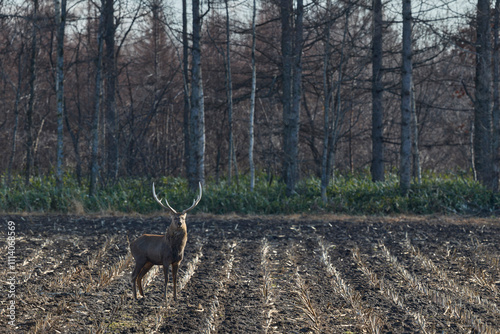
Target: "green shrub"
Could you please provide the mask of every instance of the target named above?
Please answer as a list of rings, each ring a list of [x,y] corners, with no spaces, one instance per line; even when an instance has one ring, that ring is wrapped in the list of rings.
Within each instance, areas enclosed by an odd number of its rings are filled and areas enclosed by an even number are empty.
[[[405,213],[418,214],[479,214],[495,214],[500,207],[500,196],[492,193],[468,176],[452,174],[446,175],[425,174],[420,184],[413,184],[408,196],[402,196],[399,190],[399,182],[396,174],[388,174],[385,182],[371,182],[369,174],[351,175],[337,175],[327,188],[328,202],[322,203],[320,189],[320,179],[312,177],[305,178],[298,183],[295,194],[289,197],[285,195],[286,185],[277,181],[270,182],[264,173],[258,173],[254,191],[250,191],[250,181],[248,176],[240,176],[238,181],[221,180],[217,183],[212,180],[207,181],[201,203],[193,212],[256,214],[322,213],[329,212],[351,214],[379,215]],[[113,184],[102,185],[93,197],[89,197],[87,184],[80,185],[70,173],[64,176],[62,191],[57,192],[54,175],[32,177],[29,186],[24,186],[24,179],[20,176],[15,176],[7,188],[4,181],[0,187],[0,210],[4,212],[60,212],[65,213],[100,212],[149,213],[163,210],[153,199],[151,185],[153,180],[146,178],[122,178]],[[197,194],[189,192],[187,182],[184,178],[165,177],[154,180],[157,193],[160,199],[168,198],[169,204],[177,210],[182,210],[190,206]]]

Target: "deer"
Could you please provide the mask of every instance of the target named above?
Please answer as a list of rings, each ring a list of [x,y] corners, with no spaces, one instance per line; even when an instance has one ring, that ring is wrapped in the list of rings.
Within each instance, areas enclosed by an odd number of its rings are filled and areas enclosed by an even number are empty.
[[[164,274],[165,284],[164,295],[167,300],[168,271],[170,265],[172,266],[173,288],[173,295],[174,301],[177,300],[177,275],[179,266],[183,258],[187,239],[186,217],[188,212],[197,206],[201,199],[202,195],[202,186],[200,181],[199,186],[199,196],[195,199],[190,207],[180,212],[173,209],[165,198],[165,206],[156,194],[154,182],[152,188],[154,199],[164,208],[170,211],[171,215],[171,222],[164,235],[144,234],[130,244],[131,253],[135,260],[135,267],[131,275],[133,296],[137,301],[136,284],[142,297],[145,297],[142,286],[142,279],[147,272],[155,265],[162,265]]]

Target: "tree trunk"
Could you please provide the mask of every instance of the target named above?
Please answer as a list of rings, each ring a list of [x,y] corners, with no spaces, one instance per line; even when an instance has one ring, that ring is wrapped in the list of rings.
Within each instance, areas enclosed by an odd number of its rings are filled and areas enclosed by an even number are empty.
[[[472,119],[471,122],[469,132],[469,138],[470,158],[470,163],[473,175],[473,179],[475,180],[479,179],[477,177],[477,170],[475,165],[476,157],[475,159],[474,144],[474,136],[475,132],[474,119]]]
[[[256,0],[253,0],[252,25],[252,37],[251,60],[251,65],[252,73],[251,86],[250,105],[249,128],[249,158],[250,180],[250,190],[253,191],[255,187],[255,170],[253,154],[254,148],[254,126],[255,110],[256,88],[256,63],[255,59],[256,41]]]
[[[383,23],[382,0],[373,0],[373,24],[372,57],[372,156],[371,173],[373,182],[385,180],[383,133],[383,93],[384,89],[382,79],[383,39],[382,35],[383,27]]]
[[[106,132],[105,136],[106,146],[106,168],[107,178],[113,182],[116,179],[118,171],[118,155],[117,124],[116,101],[116,70],[115,47],[115,35],[116,27],[114,21],[114,0],[103,0],[104,28],[104,39],[106,47],[105,49],[104,60],[105,94],[105,118],[106,124],[105,128]]]
[[[411,95],[411,109],[412,119],[411,123],[412,135],[413,145],[412,143],[413,166],[413,177],[415,181],[419,184],[421,183],[421,173],[420,156],[419,147],[418,124],[418,120],[416,111],[415,92],[413,85],[412,84]]]
[[[345,55],[345,45],[347,40],[347,36],[349,20],[349,14],[350,8],[346,8],[345,15],[344,30],[340,53],[340,61],[338,65],[338,73],[337,82],[335,86],[336,90],[334,99],[333,114],[331,120],[328,114],[325,114],[324,119],[326,123],[324,130],[324,139],[327,143],[324,143],[323,154],[322,182],[321,187],[322,200],[326,203],[326,188],[328,185],[331,177],[333,177],[334,171],[336,150],[335,150],[341,126],[343,122],[344,114],[342,107],[341,90],[342,86]],[[330,98],[332,97],[333,91],[327,81],[327,76],[325,73],[324,76],[324,93],[327,98],[324,104],[325,112],[330,113]],[[324,62],[328,62],[328,59],[324,59]]]
[[[190,163],[192,154],[190,148],[190,106],[189,83],[189,44],[188,37],[187,4],[187,0],[182,0],[182,33],[183,55],[182,65],[183,75],[183,90],[184,94],[183,121],[184,147],[184,162],[188,179],[191,179],[190,175],[195,174],[191,169],[191,165]]]
[[[55,18],[57,33],[57,49],[56,72],[56,99],[57,121],[57,132],[56,175],[56,184],[58,191],[62,190],[63,182],[63,161],[64,157],[63,146],[64,102],[64,41],[66,17],[66,0],[54,0],[55,10]]]
[[[94,112],[92,116],[91,137],[91,152],[90,175],[89,196],[95,196],[97,189],[97,182],[99,171],[99,164],[98,160],[99,148],[99,129],[100,109],[102,82],[102,71],[103,49],[104,12],[101,12],[100,17],[98,30],[97,43],[96,75],[94,101]]]
[[[201,25],[200,4],[200,0],[193,0],[192,5],[193,14],[192,45],[192,80],[190,125],[190,148],[191,152],[190,167],[191,173],[189,176],[189,188],[194,191],[198,188],[198,182],[204,184],[205,180],[204,162],[205,144],[204,109],[204,102],[202,81],[200,40],[201,38]]]
[[[403,0],[403,32],[402,65],[402,86],[401,109],[401,131],[400,174],[400,189],[402,194],[406,195],[410,189],[411,175],[411,95],[412,73],[412,27],[411,0]]]
[[[282,55],[283,97],[282,96],[283,110],[283,121],[284,125],[283,136],[283,176],[286,186],[286,193],[288,197],[294,193],[296,184],[298,179],[298,142],[301,90],[302,64],[301,58],[303,35],[303,4],[302,0],[297,1],[295,25],[295,33],[292,40],[291,22],[293,6],[291,0],[281,0],[282,39],[281,43]]]
[[[28,107],[26,113],[25,129],[26,135],[26,158],[25,181],[25,185],[29,185],[30,181],[30,177],[32,172],[34,162],[33,153],[33,144],[32,121],[35,100],[36,86],[36,81],[37,75],[36,71],[37,59],[37,34],[38,4],[38,0],[33,0],[32,30],[31,49],[30,66],[29,71],[30,75],[29,86],[30,90],[29,95]]]
[[[328,175],[333,178],[334,172],[336,154],[336,150],[335,150],[345,113],[342,107],[342,102],[341,93],[343,78],[343,74],[345,59],[345,47],[347,40],[347,36],[349,24],[350,8],[345,9],[345,19],[343,36],[340,54],[340,61],[338,67],[338,74],[336,88],[334,110],[334,115],[332,121],[330,136],[328,164]]]
[[[77,123],[75,128],[73,128],[69,120],[68,113],[64,113],[65,120],[66,126],[71,137],[76,161],[76,177],[79,186],[82,182],[82,160],[80,152],[80,136],[83,130],[82,111],[82,100],[81,96],[86,94],[88,92],[83,92],[83,89],[80,89],[80,85],[87,86],[88,90],[89,76],[89,71],[87,71],[87,80],[83,79],[81,82],[80,77],[80,71],[79,66],[75,66],[74,71],[76,86],[75,85],[76,94],[76,98],[75,105],[78,117],[77,118]],[[80,57],[81,41],[79,38],[75,53],[75,63],[79,65]]]
[[[323,98],[324,120],[323,147],[321,169],[321,195],[323,202],[327,202],[327,196],[326,192],[329,181],[328,161],[329,143],[330,133],[331,129],[330,124],[330,101],[332,92],[330,88],[330,83],[328,79],[330,52],[330,39],[331,19],[328,18],[325,26],[324,39],[323,71]],[[326,6],[329,13],[331,10],[331,1],[328,0]]]
[[[493,107],[492,114],[493,130],[492,147],[494,175],[493,186],[493,191],[498,192],[499,183],[500,153],[499,155],[500,141],[500,94],[499,90],[500,72],[500,66],[499,62],[500,60],[499,53],[500,43],[499,39],[500,13],[500,0],[495,0],[494,23],[494,31],[493,66]]]
[[[490,0],[478,0],[477,11],[477,22],[476,61],[475,90],[474,111],[474,142],[475,164],[477,171],[478,180],[484,185],[490,189],[494,189],[494,182],[492,160],[491,133],[492,129],[491,122],[491,110],[490,106],[491,102],[491,44],[490,40],[491,36],[490,19]]]
[[[24,53],[24,42],[18,51],[18,65],[17,72],[18,76],[17,80],[16,95],[14,107],[14,125],[12,131],[11,153],[9,159],[7,171],[7,186],[9,186],[12,180],[12,170],[16,152],[17,150],[17,137],[19,118],[19,108],[21,97],[22,82],[23,64],[22,57]]]
[[[231,70],[230,45],[230,28],[229,13],[228,0],[225,0],[226,16],[226,91],[227,97],[228,119],[229,142],[228,149],[228,181],[230,185],[232,181],[233,158],[234,154],[233,123],[233,99]]]
[[[304,18],[304,7],[303,0],[297,0],[297,5],[295,19],[295,34],[293,44],[293,65],[292,94],[293,98],[292,109],[291,138],[291,142],[293,150],[293,160],[292,169],[293,173],[292,190],[295,189],[295,186],[299,178],[299,135],[300,115],[300,111],[302,96],[302,51],[304,36],[304,26],[303,22]]]
[[[291,182],[293,179],[293,150],[290,141],[291,116],[292,94],[291,86],[292,78],[292,43],[290,17],[292,4],[290,0],[281,0],[281,41],[282,63],[282,95],[283,121],[284,125],[283,132],[283,178],[286,184],[287,190],[286,189],[287,195],[291,194],[294,186]]]
[[[298,155],[299,133],[299,126],[302,92],[302,58],[303,36],[303,0],[297,0],[295,22],[295,32],[293,44],[293,68],[292,91],[292,111],[290,129],[290,140],[292,157],[291,164],[291,176],[289,190],[294,191],[297,182],[299,178],[299,160]]]

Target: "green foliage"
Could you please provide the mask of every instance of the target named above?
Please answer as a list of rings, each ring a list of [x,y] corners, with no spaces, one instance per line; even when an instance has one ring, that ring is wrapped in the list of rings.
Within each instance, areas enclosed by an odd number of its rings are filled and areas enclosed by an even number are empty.
[[[500,195],[492,193],[469,177],[455,174],[443,175],[426,174],[420,184],[414,183],[408,195],[403,197],[399,190],[398,177],[394,174],[389,174],[384,182],[372,182],[368,174],[356,175],[337,175],[327,189],[328,203],[321,201],[320,180],[313,177],[305,178],[299,183],[293,196],[287,197],[285,193],[285,186],[282,182],[268,180],[267,175],[257,174],[254,192],[249,190],[250,178],[243,175],[237,182],[225,180],[219,182],[209,181],[204,190],[203,198],[199,205],[193,212],[256,214],[333,213],[379,215],[404,213],[411,214],[481,214],[494,215],[500,208]],[[121,178],[115,184],[101,185],[95,197],[89,197],[87,184],[78,185],[75,177],[69,174],[64,177],[62,190],[58,193],[54,175],[41,176],[31,178],[29,187],[24,185],[24,179],[20,176],[16,176],[8,187],[2,182],[0,188],[0,212],[43,212],[86,213],[99,212],[150,213],[162,210],[152,197],[151,185],[154,180],[157,193],[160,199],[168,198],[170,205],[180,211],[190,206],[197,194],[189,192],[187,181],[181,178],[166,177],[153,180],[146,178]]]

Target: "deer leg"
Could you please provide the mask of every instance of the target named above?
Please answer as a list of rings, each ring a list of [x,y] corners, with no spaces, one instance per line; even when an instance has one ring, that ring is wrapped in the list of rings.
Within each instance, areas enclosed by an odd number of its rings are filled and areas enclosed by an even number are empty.
[[[136,288],[136,280],[140,272],[144,266],[147,261],[145,260],[140,259],[136,259],[136,264],[134,269],[131,275],[132,287],[133,295],[134,299],[137,299]]]
[[[169,267],[168,263],[164,263],[163,266],[164,275],[165,281],[165,288],[164,290],[165,300],[167,300],[167,292],[168,274]]]
[[[142,268],[139,274],[136,279],[137,284],[139,291],[140,295],[144,297],[144,294],[142,284],[142,279],[148,271],[152,268],[153,264],[152,263],[148,261]]]
[[[174,300],[176,300],[177,281],[177,274],[179,266],[179,262],[175,263],[173,263],[172,266],[173,285],[173,292]]]

